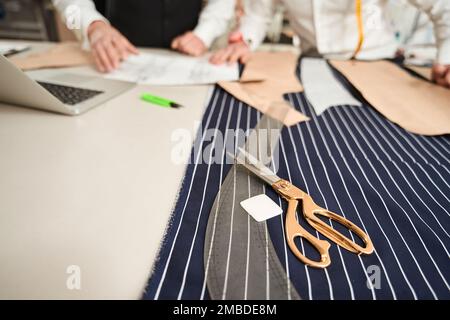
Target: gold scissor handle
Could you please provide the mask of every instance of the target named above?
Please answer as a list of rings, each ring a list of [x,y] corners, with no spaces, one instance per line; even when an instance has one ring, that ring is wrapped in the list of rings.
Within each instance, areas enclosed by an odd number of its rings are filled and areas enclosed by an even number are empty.
[[[312,199],[309,195],[305,194],[303,196],[303,215],[309,224],[323,235],[345,249],[357,254],[371,254],[374,250],[373,244],[370,238],[366,233],[353,223],[345,218],[337,214],[323,208],[314,203]],[[348,238],[321,220],[317,215],[321,215],[339,223],[354,233],[364,242],[365,246],[363,247]]]
[[[286,223],[285,227],[286,235],[287,242],[291,250],[296,257],[300,260],[307,265],[318,268],[324,268],[330,265],[331,261],[329,254],[329,250],[330,246],[329,242],[317,238],[312,235],[307,231],[297,222],[296,215],[297,208],[298,204],[298,200],[294,199],[288,199],[288,208],[286,216]],[[315,261],[308,258],[300,251],[294,241],[296,237],[300,237],[305,239],[317,250],[320,255],[320,261]]]
[[[300,189],[294,186],[288,181],[281,179],[273,184],[272,187],[289,202],[286,218],[286,236],[289,247],[297,257],[306,264],[314,267],[323,268],[327,267],[330,263],[329,250],[330,244],[326,241],[317,239],[300,226],[296,218],[296,212],[299,200],[302,200],[303,208],[303,215],[309,224],[320,233],[342,247],[356,254],[371,254],[374,249],[373,244],[368,235],[352,222],[337,214],[327,210],[315,204],[311,197]],[[317,214],[331,219],[341,224],[357,235],[365,243],[365,248],[359,245],[342,234],[318,218]],[[294,241],[296,237],[301,237],[305,239],[320,253],[321,261],[313,261],[303,255],[298,249]]]

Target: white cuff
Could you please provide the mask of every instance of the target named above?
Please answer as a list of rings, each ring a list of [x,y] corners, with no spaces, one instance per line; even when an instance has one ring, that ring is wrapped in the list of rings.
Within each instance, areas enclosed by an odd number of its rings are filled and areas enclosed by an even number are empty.
[[[199,23],[195,29],[193,31],[194,34],[201,39],[206,47],[209,48],[213,42],[215,40],[216,36],[214,32],[212,32],[211,26],[210,26],[206,23]]]
[[[96,11],[90,11],[84,13],[84,15],[82,11],[81,28],[81,35],[80,33],[82,44],[82,48],[85,50],[90,50],[90,44],[88,34],[88,30],[90,25],[95,21],[102,21],[108,24],[109,24],[109,22],[106,18]]]
[[[448,40],[447,40],[438,45],[437,62],[438,63],[444,65],[450,65],[450,39]]]
[[[246,26],[240,26],[242,27],[238,30],[242,33],[243,39],[247,44],[252,51],[253,51],[258,48],[264,39],[265,33],[261,38],[261,34],[259,34],[255,33],[251,28],[244,27]]]

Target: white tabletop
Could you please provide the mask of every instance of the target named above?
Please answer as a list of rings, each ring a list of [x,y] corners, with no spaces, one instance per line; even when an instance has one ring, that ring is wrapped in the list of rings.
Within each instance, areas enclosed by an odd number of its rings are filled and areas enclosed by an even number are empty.
[[[210,86],[172,87],[140,86],[79,117],[70,117],[29,109],[0,104],[0,298],[6,299],[77,298],[136,299],[140,297],[149,276],[185,171],[185,165],[172,161],[172,149],[178,142],[172,140],[172,134],[178,129],[189,130],[193,139],[211,90]],[[172,99],[187,107],[179,110],[162,108],[140,101],[139,97],[144,91]],[[70,268],[73,264],[81,270],[81,290],[69,289],[67,284],[78,271]],[[72,69],[76,72],[95,74],[92,69],[86,67]],[[34,44],[34,49],[41,49],[44,44]],[[192,140],[186,143],[189,150]],[[52,70],[56,73],[63,70]]]

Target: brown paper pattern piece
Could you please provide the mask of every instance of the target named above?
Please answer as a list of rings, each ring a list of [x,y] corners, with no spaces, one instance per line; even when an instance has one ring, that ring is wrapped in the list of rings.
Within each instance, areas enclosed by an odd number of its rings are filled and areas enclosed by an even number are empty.
[[[247,63],[241,78],[239,82],[218,82],[221,87],[236,98],[246,103],[261,112],[281,122],[287,126],[291,126],[310,119],[292,107],[283,97],[284,93],[298,92],[302,92],[303,88],[298,79],[295,73],[297,65],[298,56],[290,52],[255,52]]]
[[[432,80],[432,74],[431,67],[415,66],[411,65],[407,65],[406,67],[411,70],[415,72],[420,75],[426,79],[430,81]]]
[[[368,102],[388,119],[409,131],[413,133],[424,135],[435,135],[450,134],[450,90],[413,76],[393,63],[386,61],[365,62],[361,61],[331,61],[332,65],[348,79],[361,93]]]
[[[55,68],[70,67],[84,65],[93,64],[93,59],[90,53],[82,50],[80,46],[77,42],[63,42],[45,51],[28,55],[24,57],[12,57],[10,60],[18,67],[23,70],[29,70],[45,68]]]

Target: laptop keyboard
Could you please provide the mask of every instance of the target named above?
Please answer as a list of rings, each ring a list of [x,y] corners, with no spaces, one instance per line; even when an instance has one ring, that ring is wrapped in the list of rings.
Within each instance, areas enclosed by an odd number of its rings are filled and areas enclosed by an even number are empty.
[[[102,91],[98,91],[67,86],[43,82],[37,82],[54,96],[58,99],[65,104],[70,105],[75,105],[87,100],[99,94],[103,93]]]

